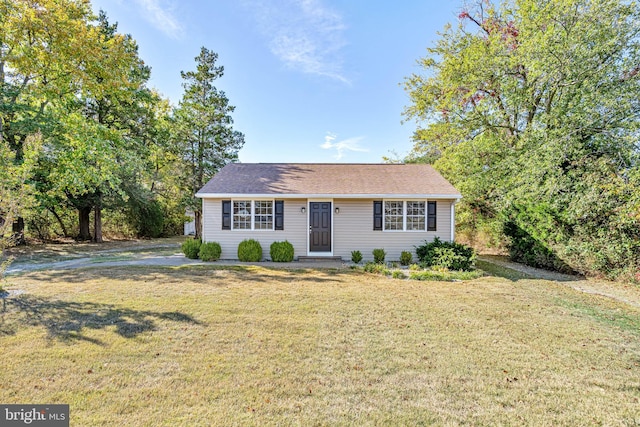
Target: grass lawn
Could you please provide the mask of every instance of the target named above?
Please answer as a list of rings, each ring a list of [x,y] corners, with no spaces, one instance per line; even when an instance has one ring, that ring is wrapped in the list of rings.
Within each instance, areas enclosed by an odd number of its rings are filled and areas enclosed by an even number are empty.
[[[640,425],[640,308],[595,295],[588,295],[551,281],[491,276],[464,282],[423,282],[392,279],[350,270],[288,270],[207,265],[177,268],[137,267],[40,272],[11,277],[9,289],[25,290],[24,294],[6,299],[0,310],[0,403],[69,403],[72,426],[123,425],[131,426],[182,425],[534,425]]]

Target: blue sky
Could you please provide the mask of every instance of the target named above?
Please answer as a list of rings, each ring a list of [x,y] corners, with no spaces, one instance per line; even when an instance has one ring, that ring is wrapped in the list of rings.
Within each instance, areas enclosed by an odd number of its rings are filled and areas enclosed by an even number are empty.
[[[180,72],[195,69],[195,59],[202,45],[219,54],[219,64],[224,66],[225,74],[215,85],[224,91],[236,109],[233,115],[236,129],[244,133],[246,142],[239,154],[241,162],[379,162],[393,151],[404,156],[410,149],[414,123],[401,124],[403,109],[409,100],[402,87],[404,78],[419,70],[416,61],[425,54],[447,22],[455,23],[463,2],[403,0],[398,2],[351,0],[92,0],[94,11],[105,10],[111,22],[118,22],[120,32],[131,34],[139,45],[141,58],[152,67],[151,85],[176,105],[182,96]]]

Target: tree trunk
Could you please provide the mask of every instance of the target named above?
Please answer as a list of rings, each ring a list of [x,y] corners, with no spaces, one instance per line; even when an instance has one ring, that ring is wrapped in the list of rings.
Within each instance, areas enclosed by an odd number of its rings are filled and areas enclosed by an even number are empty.
[[[54,208],[50,207],[46,208],[54,215],[62,230],[64,238],[69,237],[69,236],[68,232],[64,223],[60,217],[57,213]]]
[[[94,209],[94,237],[93,241],[97,243],[101,243],[103,242],[102,231],[101,206],[95,206]]]
[[[15,245],[25,245],[26,241],[24,235],[24,220],[22,217],[18,217],[13,223],[12,226],[13,236],[13,240]]]
[[[79,215],[79,233],[78,240],[90,240],[91,236],[89,227],[90,221],[90,217],[91,207],[83,207],[78,209]]]
[[[197,239],[201,239],[202,237],[202,211],[198,209],[196,209],[195,211],[194,209],[195,230],[195,238]]]

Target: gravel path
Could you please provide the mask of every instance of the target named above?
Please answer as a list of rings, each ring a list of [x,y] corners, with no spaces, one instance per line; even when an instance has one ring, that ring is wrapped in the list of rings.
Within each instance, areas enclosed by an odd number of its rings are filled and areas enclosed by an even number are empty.
[[[132,254],[127,251],[119,251],[111,249],[100,253],[113,255],[117,258],[118,253],[127,253],[124,259],[111,260],[107,257],[100,255],[93,257],[76,258],[62,261],[46,262],[37,263],[33,262],[21,262],[10,265],[6,271],[6,275],[12,275],[37,271],[48,270],[52,271],[85,268],[97,268],[131,266],[171,266],[169,267],[188,265],[258,265],[263,267],[298,268],[343,268],[344,264],[340,261],[308,261],[302,262],[296,261],[289,263],[278,263],[266,261],[258,263],[248,263],[232,260],[220,260],[213,263],[206,263],[200,260],[193,260],[186,258],[183,254],[178,252],[170,255],[138,254]],[[166,248],[166,246],[158,246],[157,248]],[[144,249],[154,249],[148,247]]]
[[[518,263],[507,261],[503,257],[493,256],[480,256],[479,259],[499,266],[508,268],[525,274],[535,279],[549,280],[571,288],[580,292],[600,296],[618,301],[635,307],[640,308],[640,287],[632,284],[627,284],[603,280],[587,279],[583,277],[558,273],[531,267]]]
[[[478,259],[487,262],[503,267],[523,273],[533,278],[563,282],[583,280],[584,278],[577,276],[559,273],[542,269],[527,266],[523,264],[509,261],[504,258],[506,257],[489,255],[478,256]]]

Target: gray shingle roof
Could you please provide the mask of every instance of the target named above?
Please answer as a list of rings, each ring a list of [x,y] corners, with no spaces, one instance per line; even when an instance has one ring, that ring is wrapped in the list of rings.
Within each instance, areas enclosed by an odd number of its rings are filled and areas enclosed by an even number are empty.
[[[433,195],[461,197],[459,191],[429,165],[407,164],[348,164],[342,163],[330,164],[280,163],[235,163],[226,165],[196,194],[201,197],[214,197],[218,195],[317,195],[387,195]]]

